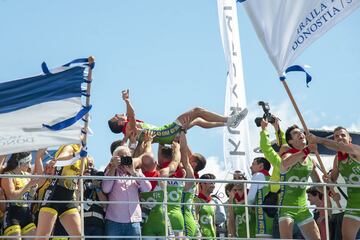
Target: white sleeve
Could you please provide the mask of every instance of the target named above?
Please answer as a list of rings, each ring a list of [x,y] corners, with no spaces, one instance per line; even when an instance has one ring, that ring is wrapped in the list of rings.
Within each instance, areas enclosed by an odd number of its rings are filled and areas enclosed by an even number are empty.
[[[259,189],[260,189],[264,187],[264,184],[251,184],[251,186],[248,195],[248,204],[254,204],[258,188]],[[265,175],[261,173],[255,173],[252,177],[251,181],[265,181]]]

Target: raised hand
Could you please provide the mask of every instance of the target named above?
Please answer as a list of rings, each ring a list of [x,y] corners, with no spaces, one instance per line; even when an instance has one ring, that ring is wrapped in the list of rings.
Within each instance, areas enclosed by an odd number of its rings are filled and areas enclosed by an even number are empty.
[[[122,93],[122,99],[125,101],[129,101],[129,89],[125,90],[123,90]]]

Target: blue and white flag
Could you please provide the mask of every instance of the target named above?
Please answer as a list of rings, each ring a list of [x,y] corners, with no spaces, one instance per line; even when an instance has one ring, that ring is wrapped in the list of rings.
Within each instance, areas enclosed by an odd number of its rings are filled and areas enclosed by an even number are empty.
[[[80,64],[76,61],[77,65],[68,64],[51,72],[47,68],[45,64],[42,65],[45,74],[33,77],[12,81],[0,83],[0,155],[32,150],[65,144],[80,143],[81,128],[83,127],[83,122],[79,120],[90,110],[91,106],[83,106],[81,96],[85,93],[82,89],[82,83],[87,81],[86,77],[88,66],[86,59],[82,59],[84,63]]]
[[[237,8],[235,0],[218,0],[218,13],[221,37],[228,69],[226,88],[225,105],[225,115],[228,116],[234,111],[239,111],[246,107],[246,100],[241,51],[240,44],[240,40],[237,16]],[[248,179],[251,175],[250,168],[252,162],[251,147],[249,133],[249,128],[247,119],[244,119],[239,126],[235,129],[228,127],[224,129],[223,139],[225,166],[228,171],[241,170],[246,173]]]
[[[275,67],[280,77],[285,71],[303,51],[335,25],[358,8],[360,5],[360,0],[265,0],[238,0],[244,7],[255,29],[257,35]]]

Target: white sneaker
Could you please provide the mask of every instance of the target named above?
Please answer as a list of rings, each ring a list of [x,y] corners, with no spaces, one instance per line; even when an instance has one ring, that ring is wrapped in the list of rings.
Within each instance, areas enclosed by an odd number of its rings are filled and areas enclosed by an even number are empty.
[[[241,121],[246,117],[248,113],[248,109],[246,107],[239,112],[235,112],[231,115],[229,116],[227,124],[229,127],[234,128],[238,127]]]

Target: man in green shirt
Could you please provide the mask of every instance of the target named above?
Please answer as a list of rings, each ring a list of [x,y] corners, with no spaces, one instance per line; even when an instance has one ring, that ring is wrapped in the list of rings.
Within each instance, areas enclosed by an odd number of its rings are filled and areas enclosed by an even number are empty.
[[[280,200],[282,207],[279,212],[280,238],[291,239],[292,237],[294,223],[298,225],[305,239],[320,239],[320,232],[307,206],[306,189],[306,185],[281,185],[281,200]],[[314,182],[319,182],[320,180],[319,176],[315,168],[316,165],[312,159],[308,156],[310,152],[316,151],[316,144],[307,144],[304,132],[298,127],[298,126],[294,125],[287,129],[285,136],[287,142],[291,148],[282,155],[282,159],[280,167],[281,178],[279,179],[283,182],[307,182],[310,175]],[[291,208],[295,206],[299,208]]]
[[[248,111],[246,108],[239,111],[235,111],[229,116],[222,116],[202,108],[197,107],[178,116],[174,122],[160,127],[155,126],[136,119],[134,110],[130,102],[129,94],[129,90],[122,91],[122,97],[126,105],[126,114],[117,114],[108,121],[108,124],[111,131],[115,133],[124,133],[124,142],[133,135],[139,140],[141,141],[145,130],[149,130],[155,133],[155,138],[153,139],[153,143],[167,144],[171,144],[175,137],[181,130],[186,131],[195,125],[204,128],[211,128],[228,126],[235,129],[246,116]]]
[[[334,160],[333,167],[331,172],[330,179],[333,183],[337,181],[339,174],[341,174],[347,184],[360,185],[360,146],[351,143],[352,140],[347,130],[343,127],[337,127],[334,131],[334,140],[317,137],[311,134],[308,138],[308,141],[312,143],[319,143],[330,149],[337,151],[337,154]],[[360,187],[347,187],[348,199],[346,208],[352,210],[346,210],[344,216],[342,226],[342,235],[343,239],[355,239],[360,227]]]
[[[199,193],[197,197],[195,197],[194,202],[197,203],[203,203],[195,206],[195,215],[197,219],[199,224],[202,237],[207,237],[207,239],[216,239],[215,213],[215,205],[206,205],[209,203],[214,203],[211,198],[211,194],[215,187],[215,182],[199,182]],[[215,175],[207,173],[201,176],[200,179],[215,179]]]

